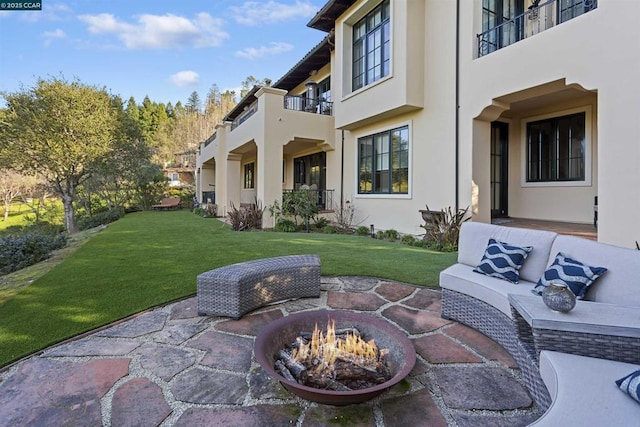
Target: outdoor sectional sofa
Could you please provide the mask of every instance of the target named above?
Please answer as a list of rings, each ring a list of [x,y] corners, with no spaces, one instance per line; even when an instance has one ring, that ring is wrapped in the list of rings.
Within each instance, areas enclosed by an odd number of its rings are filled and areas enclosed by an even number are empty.
[[[629,425],[615,421],[640,422],[640,404],[618,389],[615,383],[626,370],[640,369],[640,251],[622,248],[572,236],[560,235],[552,232],[472,222],[462,224],[459,241],[458,262],[440,273],[440,285],[442,289],[442,317],[469,325],[499,343],[513,356],[521,370],[526,385],[540,409],[546,412],[535,425],[557,425],[558,420],[571,421],[578,411],[582,420],[605,414],[609,425]],[[538,281],[554,262],[558,253],[591,267],[603,267],[608,269],[592,283],[584,297],[569,314],[554,312],[544,305],[541,297],[532,292]],[[516,246],[532,248],[518,272],[520,280],[516,283],[473,271],[483,260],[490,239]],[[611,408],[622,409],[615,413],[610,412]]]

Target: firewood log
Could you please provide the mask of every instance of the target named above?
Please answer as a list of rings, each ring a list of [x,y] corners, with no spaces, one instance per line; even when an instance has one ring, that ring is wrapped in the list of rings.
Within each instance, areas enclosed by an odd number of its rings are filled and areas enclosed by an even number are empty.
[[[293,382],[297,382],[295,378],[294,377],[281,360],[277,360],[274,365],[276,371],[286,379]]]
[[[277,359],[282,361],[286,367],[296,379],[299,382],[304,382],[308,374],[307,369],[302,363],[295,361],[292,355],[283,350],[280,350],[277,355]]]

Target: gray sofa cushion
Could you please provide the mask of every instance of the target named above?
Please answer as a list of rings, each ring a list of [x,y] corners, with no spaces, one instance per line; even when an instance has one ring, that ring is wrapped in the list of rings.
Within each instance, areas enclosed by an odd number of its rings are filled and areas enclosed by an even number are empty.
[[[640,406],[618,389],[615,380],[639,368],[638,365],[549,351],[542,351],[540,355],[540,373],[552,397],[552,404],[545,414],[530,426],[630,426],[640,420]],[[583,396],[588,396],[588,404],[585,400]]]
[[[567,256],[588,265],[605,267],[609,270],[598,278],[589,289],[584,299],[590,301],[631,306],[640,306],[640,251],[610,245],[572,236],[559,235],[555,240],[551,248],[550,266],[558,252],[562,252]]]
[[[553,232],[527,229],[506,227],[474,222],[465,222],[460,229],[458,262],[474,267],[479,264],[486,249],[490,238],[516,246],[532,246],[533,248],[519,272],[521,281],[537,282],[547,267],[551,246],[557,234]]]
[[[535,283],[522,280],[517,284],[493,277],[481,275],[473,271],[473,267],[461,263],[457,263],[449,267],[441,272],[439,281],[441,287],[465,294],[487,303],[506,314],[507,316],[512,317],[508,298],[508,294],[519,294],[530,295]]]

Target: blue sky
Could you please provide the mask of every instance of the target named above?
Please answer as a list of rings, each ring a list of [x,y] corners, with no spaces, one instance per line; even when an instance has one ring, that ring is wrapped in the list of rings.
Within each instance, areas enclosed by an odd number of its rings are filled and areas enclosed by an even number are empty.
[[[230,0],[88,0],[66,1],[42,0],[42,11],[0,11],[0,92],[14,92],[23,87],[33,87],[37,78],[62,77],[70,81],[77,78],[84,83],[107,88],[111,94],[120,95],[125,101],[132,95],[140,104],[146,94],[155,102],[185,103],[190,94],[196,90],[203,100],[214,82],[221,90],[234,89],[238,92],[242,81],[251,75],[259,79],[270,78],[275,82],[325,37],[325,33],[305,26],[324,4],[326,0],[280,0],[258,1]]]

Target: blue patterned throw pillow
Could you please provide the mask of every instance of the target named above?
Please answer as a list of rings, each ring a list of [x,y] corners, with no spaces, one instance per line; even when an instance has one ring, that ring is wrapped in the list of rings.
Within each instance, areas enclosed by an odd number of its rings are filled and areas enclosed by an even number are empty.
[[[607,268],[601,267],[590,267],[580,262],[567,257],[562,252],[558,252],[554,261],[543,274],[532,291],[535,295],[542,295],[543,289],[552,282],[557,283],[564,283],[571,289],[578,299],[583,299],[588,289],[598,277],[607,271]]]
[[[486,250],[480,263],[473,271],[479,273],[494,277],[514,283],[519,283],[519,271],[523,264],[526,258],[533,248],[528,246],[524,247],[515,246],[490,238]]]
[[[640,404],[640,370],[638,370],[616,381],[616,383],[620,389],[626,393],[636,401]]]

